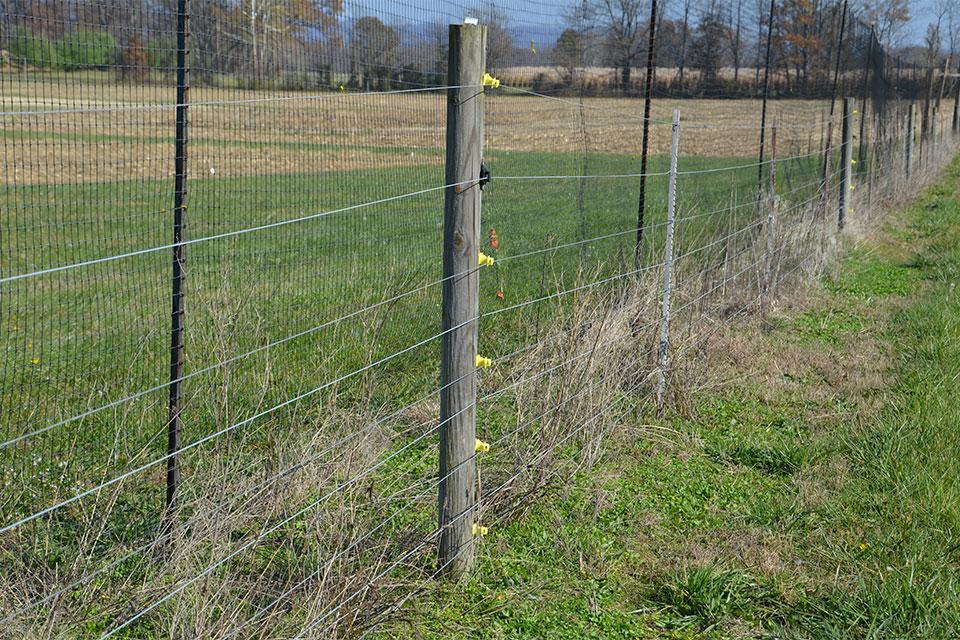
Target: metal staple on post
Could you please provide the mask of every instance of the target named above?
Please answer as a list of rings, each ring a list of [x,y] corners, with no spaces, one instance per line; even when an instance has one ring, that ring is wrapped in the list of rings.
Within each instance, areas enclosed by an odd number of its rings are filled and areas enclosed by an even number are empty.
[[[849,207],[851,192],[853,187],[852,180],[852,171],[853,159],[852,154],[853,98],[844,98],[842,108],[842,131],[841,152],[840,185],[838,219],[838,229],[843,231],[849,212]]]
[[[478,264],[480,231],[481,194],[478,178],[481,170],[483,131],[483,93],[476,88],[485,70],[486,26],[450,25],[447,104],[446,154],[446,185],[471,183],[461,188],[449,186],[445,191],[441,341],[439,484],[438,500],[439,540],[439,566],[444,574],[455,578],[471,568],[474,558],[474,516],[476,501],[476,377],[478,336],[479,290]]]
[[[182,243],[185,239],[187,199],[187,144],[188,136],[189,52],[188,48],[189,28],[188,0],[177,0],[177,76],[175,124],[175,173],[173,219],[173,245],[170,375],[167,434],[167,453],[166,502],[168,518],[172,512],[180,479],[178,452],[182,427],[181,414],[181,383],[184,354],[184,281],[185,247]]]
[[[671,131],[671,157],[669,175],[668,200],[664,256],[663,281],[663,288],[661,310],[660,335],[658,350],[658,381],[656,397],[656,404],[658,416],[663,412],[666,387],[666,372],[669,344],[669,331],[673,275],[673,245],[675,226],[676,194],[677,167],[678,163],[680,122],[680,110],[674,110]]]

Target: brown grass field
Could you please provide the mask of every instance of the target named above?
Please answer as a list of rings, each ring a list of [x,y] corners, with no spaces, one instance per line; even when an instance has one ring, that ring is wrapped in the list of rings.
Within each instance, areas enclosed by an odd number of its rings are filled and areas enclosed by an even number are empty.
[[[341,171],[372,168],[443,165],[445,96],[431,93],[396,94],[306,93],[200,88],[190,91],[190,171],[227,177],[252,175]],[[45,76],[6,76],[0,77],[0,98],[5,146],[1,181],[7,185],[105,182],[171,177],[175,97],[173,87],[90,82]],[[486,118],[488,152],[594,153],[639,156],[642,137],[642,101],[628,98],[551,98],[530,96],[508,87],[488,94]],[[669,150],[669,122],[673,108],[681,110],[682,128],[681,154],[708,157],[755,157],[759,149],[760,100],[698,100],[655,100],[652,110],[651,153],[664,154]],[[828,101],[784,100],[770,102],[767,122],[778,122],[780,156],[810,154],[822,146],[830,106]],[[942,108],[941,126],[949,126],[952,105]],[[839,142],[839,126],[834,127],[835,144]],[[859,134],[859,123],[854,126],[855,139]]]

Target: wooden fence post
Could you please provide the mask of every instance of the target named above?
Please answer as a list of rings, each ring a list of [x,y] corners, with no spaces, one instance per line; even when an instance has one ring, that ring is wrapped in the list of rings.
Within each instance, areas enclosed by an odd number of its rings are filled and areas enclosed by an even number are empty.
[[[838,229],[843,231],[849,212],[849,206],[852,188],[852,169],[853,159],[852,154],[853,98],[844,98],[842,108],[842,131],[839,204],[838,219]]]
[[[910,179],[912,171],[912,156],[914,137],[914,104],[910,102],[907,109],[907,120],[905,136],[905,168],[906,178]]]
[[[769,312],[771,298],[773,294],[775,233],[774,227],[777,202],[776,197],[777,143],[777,122],[773,121],[771,128],[771,154],[767,201],[766,242],[766,250],[764,270],[764,287],[761,299],[761,309],[762,315],[765,319]]]
[[[480,231],[481,191],[479,183],[483,135],[483,90],[480,85],[485,66],[486,28],[475,24],[450,25],[448,74],[445,184],[450,185],[445,191],[441,343],[439,484],[438,509],[440,535],[438,560],[442,573],[455,578],[470,569],[474,561],[473,532],[476,489],[475,435],[476,431],[476,364],[478,333],[479,291],[478,258]]]
[[[679,144],[680,120],[680,110],[674,110],[672,124],[671,159],[669,174],[668,201],[663,276],[663,286],[660,329],[660,338],[658,350],[658,382],[656,398],[657,413],[662,415],[666,386],[666,372],[669,342],[669,330],[673,276],[673,245],[675,225],[676,193],[676,186]]]

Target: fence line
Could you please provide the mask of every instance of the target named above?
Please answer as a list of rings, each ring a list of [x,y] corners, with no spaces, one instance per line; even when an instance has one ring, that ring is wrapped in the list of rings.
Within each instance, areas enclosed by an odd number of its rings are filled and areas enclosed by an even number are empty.
[[[689,52],[699,24],[717,18],[709,7],[642,6],[637,49],[648,54],[641,80],[630,66],[590,78],[589,47],[553,48],[559,81],[528,74],[548,58],[498,40],[514,24],[542,25],[554,4],[510,2],[502,15],[483,9],[477,33],[487,29],[486,61],[455,82],[446,76],[456,51],[422,26],[466,7],[407,3],[402,14],[347,0],[345,12],[282,17],[251,42],[184,0],[171,7],[118,7],[106,18],[95,1],[77,0],[63,17],[0,10],[0,117],[8,126],[2,135],[3,338],[0,468],[10,498],[0,511],[0,563],[0,624],[13,635],[76,634],[92,610],[100,637],[183,635],[177,611],[208,581],[233,585],[208,597],[222,619],[199,617],[194,633],[223,636],[303,637],[319,633],[367,636],[442,575],[469,569],[474,553],[485,556],[483,536],[550,481],[629,412],[669,408],[677,368],[694,367],[717,333],[776,307],[777,297],[820,272],[851,232],[878,222],[877,206],[913,194],[955,149],[958,78],[947,78],[943,64],[904,66],[842,0],[828,2],[812,29],[818,48],[803,71],[785,65],[776,30],[789,27],[775,2],[746,10],[734,79]],[[443,199],[476,201],[472,232],[443,239]],[[468,283],[474,310],[444,325],[443,291]],[[439,441],[461,420],[470,425],[459,458],[441,462]],[[469,135],[444,143],[444,106],[463,110]],[[459,346],[462,370],[441,378],[442,345],[475,335]],[[447,510],[437,493],[457,476],[466,501]],[[62,573],[35,551],[45,541],[58,541]],[[684,138],[678,146],[665,127],[674,108],[683,115]],[[441,172],[462,151],[471,155],[457,178]],[[460,407],[444,413],[444,396],[466,388]],[[440,270],[443,249],[460,256],[459,268]],[[262,584],[254,584],[245,570],[263,560]],[[577,23],[574,34],[585,39],[602,26]],[[842,128],[833,127],[835,101],[843,100]],[[303,619],[286,614],[302,604]]]

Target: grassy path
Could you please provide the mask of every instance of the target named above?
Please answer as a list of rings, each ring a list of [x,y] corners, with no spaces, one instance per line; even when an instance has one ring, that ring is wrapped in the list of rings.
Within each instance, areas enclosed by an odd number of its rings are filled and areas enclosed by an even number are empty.
[[[960,158],[939,184],[892,221],[880,236],[860,243],[823,287],[786,306],[766,324],[740,328],[710,344],[712,384],[689,395],[685,409],[658,426],[646,415],[611,436],[605,456],[590,471],[557,480],[553,496],[485,539],[478,572],[462,585],[442,588],[419,599],[384,635],[423,638],[956,638],[960,633],[960,299],[955,285],[960,275]]]

